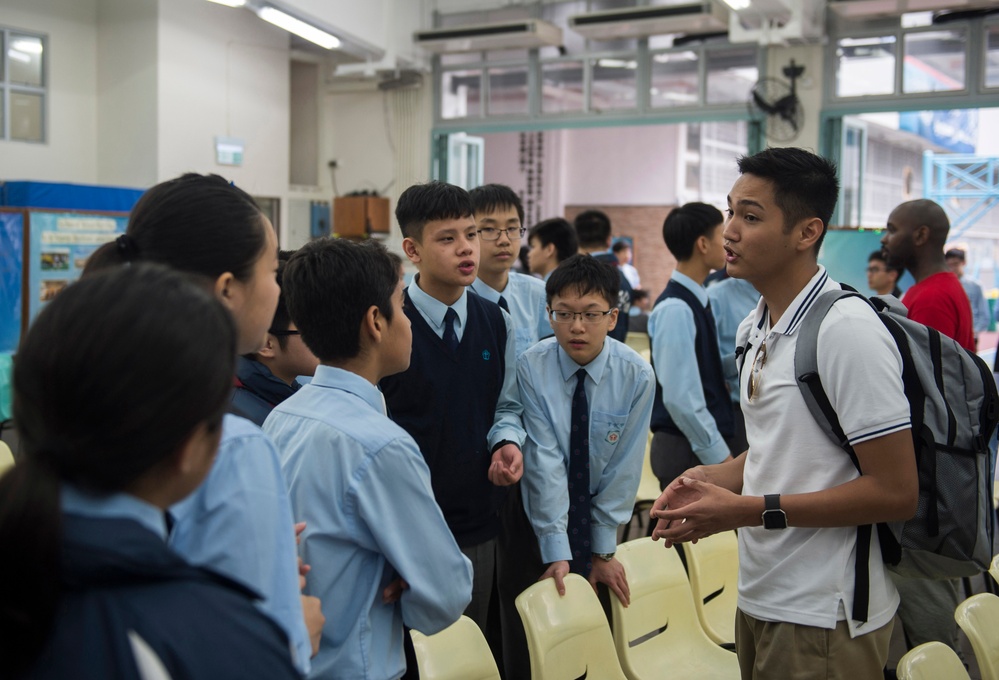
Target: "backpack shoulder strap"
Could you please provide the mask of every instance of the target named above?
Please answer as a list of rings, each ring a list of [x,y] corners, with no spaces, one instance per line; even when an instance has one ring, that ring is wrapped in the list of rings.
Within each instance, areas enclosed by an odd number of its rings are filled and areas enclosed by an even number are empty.
[[[803,398],[810,412],[823,431],[836,445],[849,453],[855,465],[860,468],[825,392],[818,371],[817,339],[821,324],[831,308],[839,300],[852,297],[858,298],[870,304],[867,298],[855,291],[849,290],[834,290],[822,294],[814,302],[797,330],[798,336],[795,347],[794,366],[796,381]]]

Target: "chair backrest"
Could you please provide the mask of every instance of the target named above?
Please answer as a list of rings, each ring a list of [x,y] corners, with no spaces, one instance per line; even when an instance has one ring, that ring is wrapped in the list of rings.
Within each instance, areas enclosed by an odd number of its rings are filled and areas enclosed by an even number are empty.
[[[647,444],[644,454],[644,458],[643,467],[638,490],[636,496],[636,504],[643,503],[650,504],[660,497],[661,492],[659,481],[652,469],[650,454],[651,449],[652,433],[650,432],[648,437]]]
[[[633,332],[629,332],[626,336],[625,343],[641,355],[647,362],[651,354],[651,348],[650,337],[647,333]]]
[[[947,645],[937,641],[932,641],[918,646],[906,653],[897,664],[896,672],[899,680],[971,680],[969,675],[958,655]]]
[[[997,583],[999,583],[999,555],[993,556],[993,559],[990,568],[990,573]]]
[[[424,680],[500,680],[498,669],[486,640],[478,625],[466,616],[461,616],[454,624],[436,634],[428,636],[412,630],[411,635],[419,669],[419,677]]]
[[[697,649],[710,648],[721,650],[707,637],[698,621],[688,578],[677,552],[647,538],[641,538],[619,545],[616,555],[623,566],[629,583],[631,601],[627,608],[623,607],[616,597],[611,598],[615,646],[623,668],[629,677],[640,677],[642,670],[659,664],[653,662],[652,658],[668,658],[670,654],[697,654]]]
[[[8,468],[12,467],[15,463],[10,447],[4,442],[0,440],[0,474],[3,474]]]
[[[958,624],[968,637],[971,642],[980,671],[982,680],[999,680],[999,597],[990,593],[981,593],[968,598],[957,607],[955,618]]]
[[[524,623],[531,663],[531,677],[535,680],[547,680],[586,677],[610,680],[626,680],[615,653],[613,640],[605,614],[590,584],[579,575],[569,574],[565,579],[566,596],[560,596],[552,579],[545,579],[528,588],[517,597],[516,606]]]
[[[707,635],[717,644],[734,644],[735,623],[738,589],[738,540],[734,531],[727,531],[701,539],[696,543],[684,543],[683,548],[687,561],[688,573],[698,618]]]

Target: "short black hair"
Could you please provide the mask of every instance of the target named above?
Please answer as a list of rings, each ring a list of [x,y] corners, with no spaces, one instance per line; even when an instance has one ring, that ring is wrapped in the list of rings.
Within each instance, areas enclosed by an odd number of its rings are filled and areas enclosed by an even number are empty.
[[[966,255],[964,249],[954,248],[946,251],[945,254],[945,259],[958,259],[962,262],[966,262]]]
[[[619,270],[613,265],[596,259],[587,254],[576,254],[563,261],[551,274],[546,284],[546,292],[547,304],[550,306],[554,297],[570,291],[582,296],[595,292],[606,299],[611,308],[616,307],[619,296],[620,279]]]
[[[631,244],[627,241],[623,240],[619,240],[613,244],[612,249],[611,247],[612,252],[616,254],[626,249],[631,249]]]
[[[487,184],[471,190],[469,194],[472,204],[474,214],[488,214],[501,209],[513,207],[516,211],[522,226],[524,221],[524,210],[522,202],[518,194],[509,187],[501,184]]]
[[[463,188],[440,181],[433,181],[425,183],[412,185],[404,191],[398,200],[395,211],[396,218],[405,237],[421,241],[423,230],[427,222],[445,220],[461,219],[474,216],[474,212],[468,192]]]
[[[839,192],[839,184],[836,165],[829,160],[803,149],[792,148],[769,148],[751,156],[742,156],[737,161],[740,174],[750,174],[770,181],[773,186],[775,202],[784,215],[784,228],[788,231],[799,221],[816,216],[822,221],[823,231],[816,244],[816,253],[820,248],[834,211]]]
[[[528,241],[533,238],[537,238],[542,246],[555,244],[556,257],[559,262],[567,259],[578,252],[579,244],[575,229],[566,219],[559,217],[543,220],[529,229]]]
[[[692,257],[695,244],[701,236],[710,237],[713,233],[723,222],[724,218],[720,210],[711,205],[699,202],[691,202],[675,208],[668,214],[663,223],[662,232],[666,246],[678,261],[686,261]]]
[[[903,275],[905,270],[904,267],[894,265],[890,263],[883,250],[879,249],[872,252],[869,256],[867,262],[876,261],[882,262],[885,266],[886,270],[896,272],[899,278]]]
[[[597,245],[606,245],[611,236],[612,230],[610,219],[604,212],[597,210],[588,210],[581,213],[575,218],[574,225],[579,243],[582,247],[591,247]]]
[[[633,289],[631,299],[632,305],[641,300],[646,299],[651,297],[648,291],[643,289]]]
[[[355,242],[344,239],[324,238],[305,244],[287,263],[284,274],[286,304],[305,344],[322,363],[355,358],[360,350],[359,330],[362,320],[371,306],[377,306],[383,316],[391,322],[393,315],[392,298],[400,277],[400,258],[394,257],[377,241],[370,240]]]

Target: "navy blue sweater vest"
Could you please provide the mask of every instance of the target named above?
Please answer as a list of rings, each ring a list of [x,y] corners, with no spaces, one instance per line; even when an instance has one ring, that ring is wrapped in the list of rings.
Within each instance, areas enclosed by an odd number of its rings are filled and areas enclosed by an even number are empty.
[[[671,280],[656,302],[656,305],[668,298],[680,299],[688,305],[692,311],[696,330],[695,343],[695,353],[706,405],[714,419],[719,432],[725,439],[734,435],[734,419],[730,397],[725,382],[717,340],[717,331],[713,318],[692,292],[682,285]],[[676,435],[683,436],[663,404],[661,387],[657,381],[655,398],[651,420],[652,432],[665,431]]]
[[[457,352],[453,353],[428,324],[406,294],[405,308],[412,325],[413,337],[411,361],[408,371],[383,379],[380,384],[392,419],[415,439],[430,469],[433,491],[447,523],[460,547],[473,546],[494,538],[499,532],[499,509],[505,497],[505,489],[492,485],[487,476],[491,455],[487,435],[493,423],[504,376],[507,333],[500,307],[469,291],[467,295],[467,320]]]

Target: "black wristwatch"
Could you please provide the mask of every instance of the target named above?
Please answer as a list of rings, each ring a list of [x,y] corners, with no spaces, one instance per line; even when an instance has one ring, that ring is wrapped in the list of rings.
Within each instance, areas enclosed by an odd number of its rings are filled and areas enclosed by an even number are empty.
[[[764,496],[765,502],[765,509],[762,515],[763,525],[765,529],[772,530],[787,529],[787,520],[785,512],[780,507],[780,494],[768,494]]]

